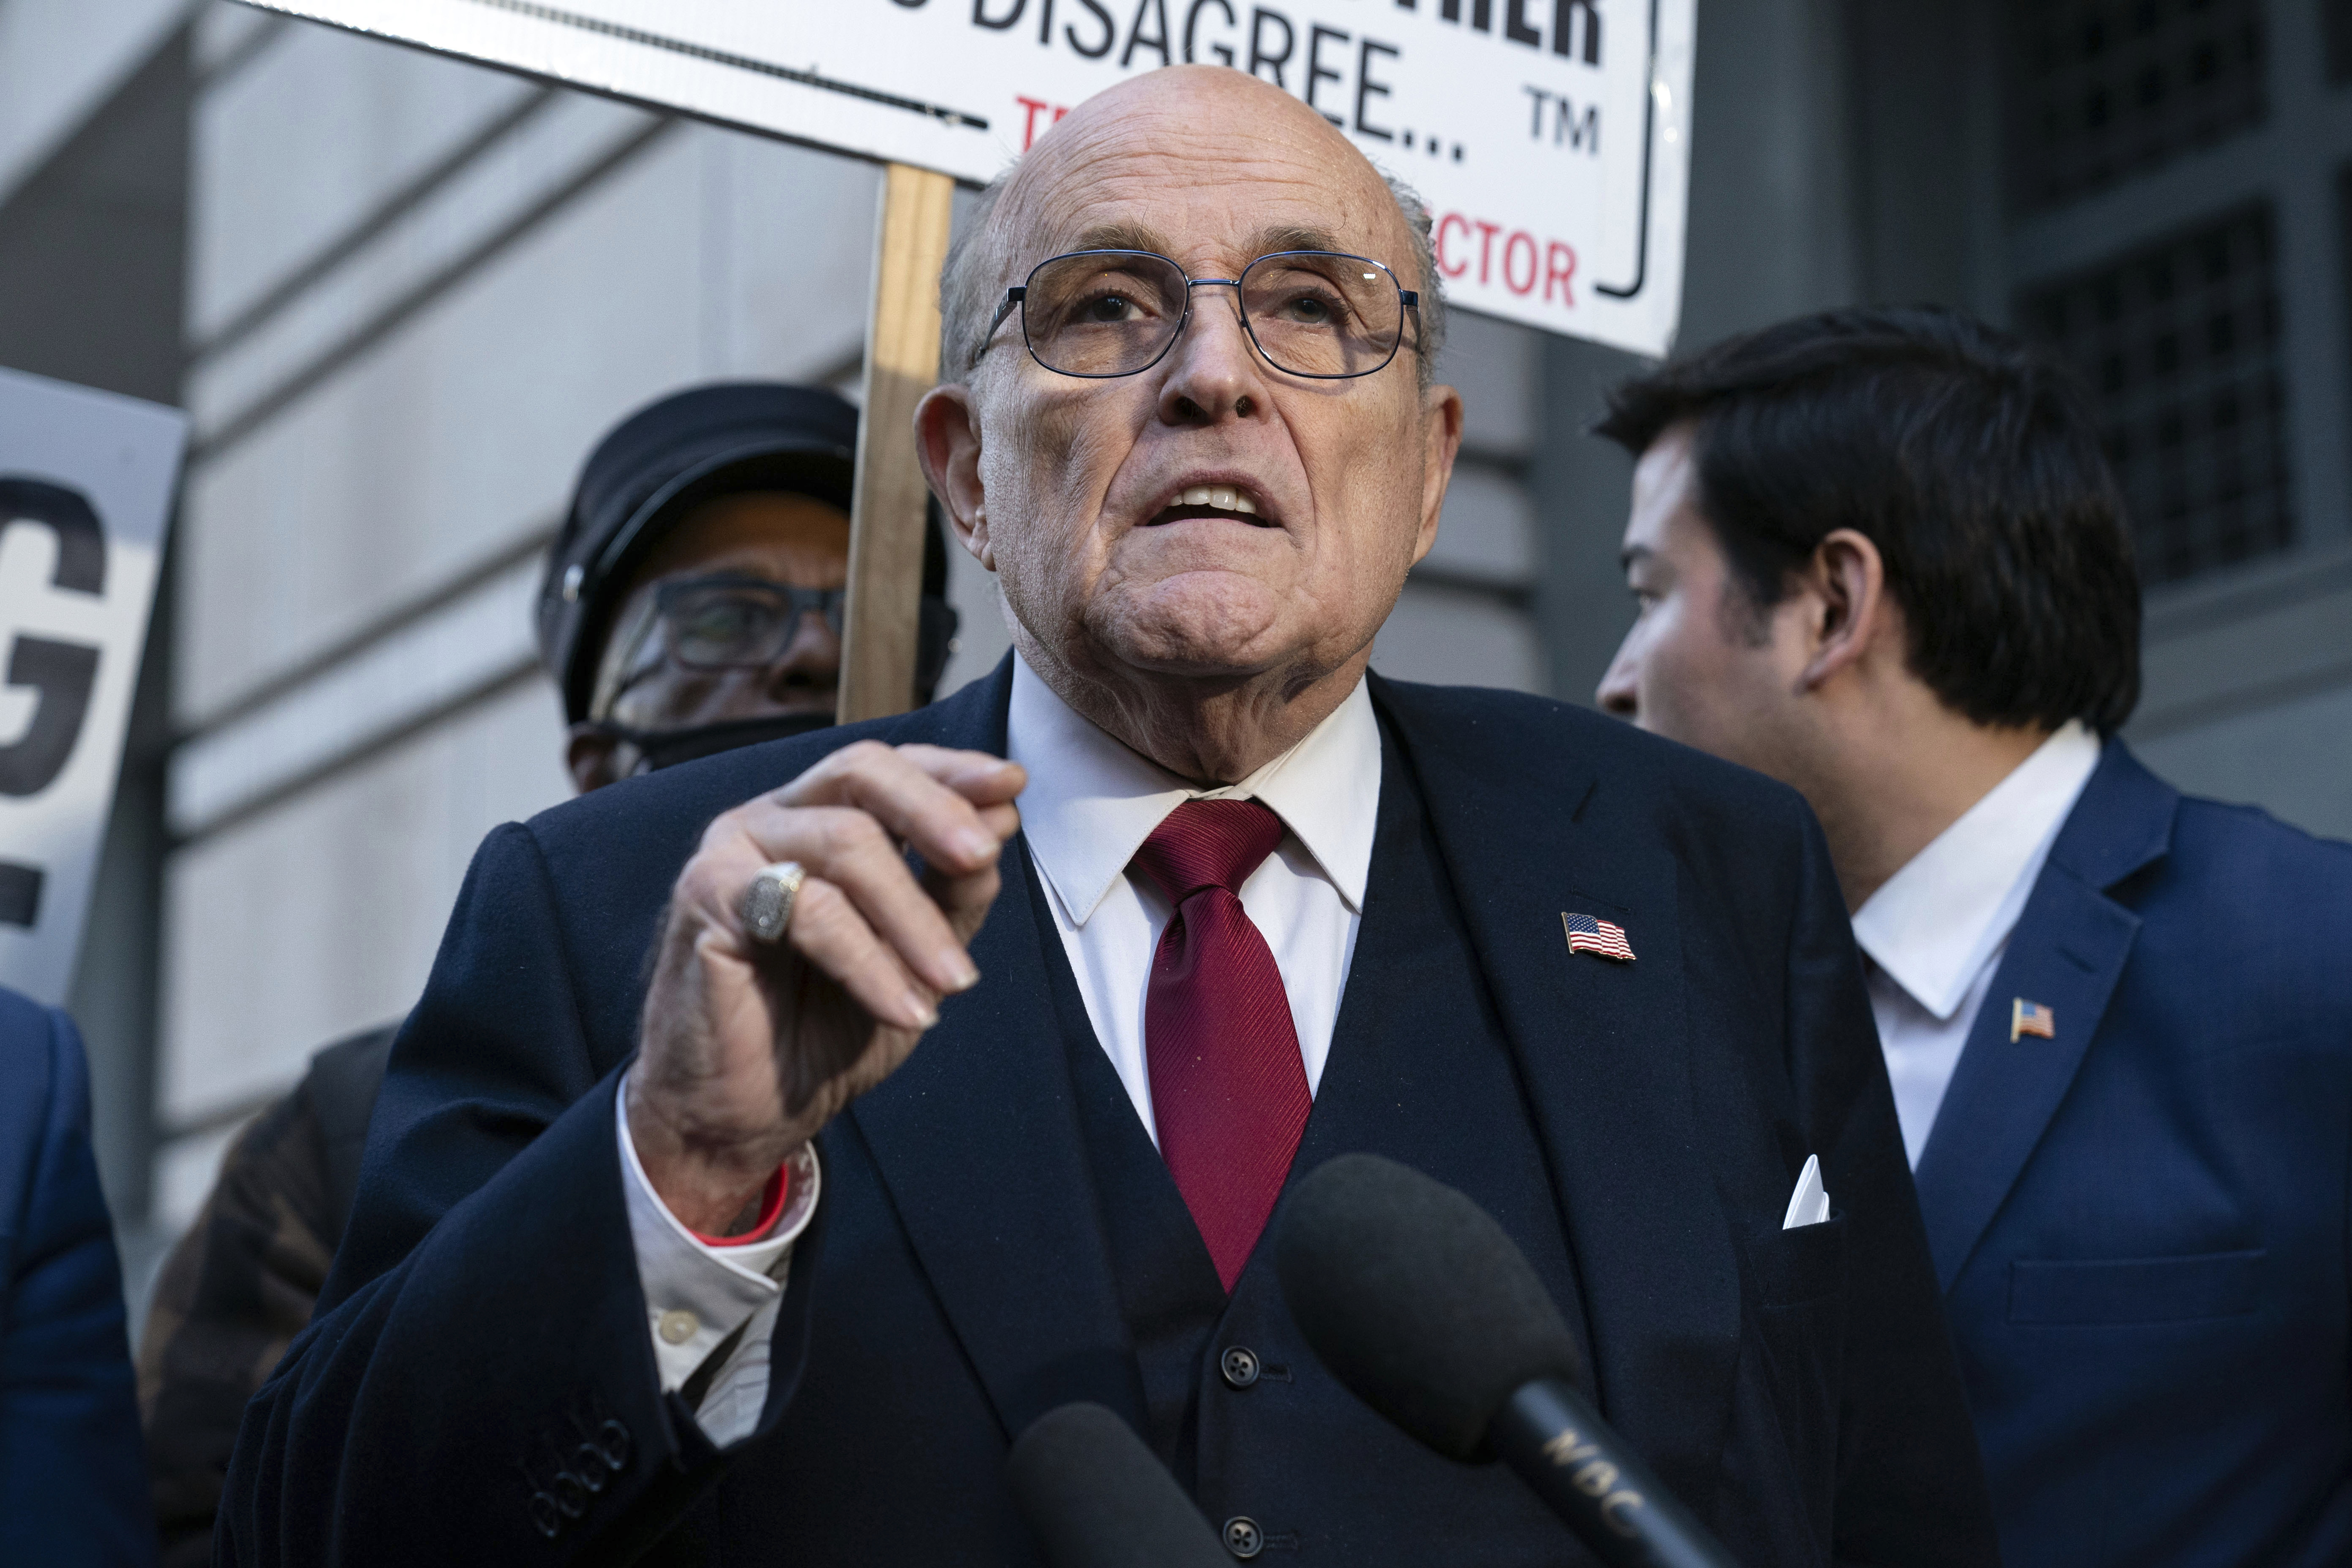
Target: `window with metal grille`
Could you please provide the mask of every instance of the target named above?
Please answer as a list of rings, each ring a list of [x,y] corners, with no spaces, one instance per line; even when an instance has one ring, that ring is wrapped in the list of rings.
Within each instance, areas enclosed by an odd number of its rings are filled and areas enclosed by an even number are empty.
[[[2077,369],[2091,387],[2110,458],[2126,498],[2144,580],[2163,583],[2289,547],[2293,541],[2285,391],[2271,211],[2266,205],[2244,209],[2184,236],[2134,252],[2078,278],[2030,290],[2019,300],[2019,321]]]
[[[2011,200],[2021,212],[2042,209],[2153,168],[2261,121],[2266,113],[2263,0],[2008,0],[2011,71],[2010,151]]]

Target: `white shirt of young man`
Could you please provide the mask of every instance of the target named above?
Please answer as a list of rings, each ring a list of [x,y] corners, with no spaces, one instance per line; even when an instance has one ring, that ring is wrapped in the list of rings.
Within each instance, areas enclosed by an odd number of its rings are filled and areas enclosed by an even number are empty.
[[[1244,910],[1267,942],[1286,989],[1310,1096],[1318,1089],[1358,934],[1376,829],[1381,771],[1381,741],[1368,690],[1362,683],[1301,742],[1234,785],[1196,788],[1119,742],[1073,710],[1015,657],[1006,751],[1030,775],[1019,802],[1028,849],[1045,884],[1059,935],[1096,1035],[1156,1144],[1144,1021],[1152,956],[1173,912],[1147,878],[1128,868],[1147,837],[1188,799],[1257,798],[1282,817],[1286,830],[1278,847],[1238,890]],[[788,1274],[792,1247],[814,1215],[820,1178],[813,1148],[794,1158],[792,1195],[771,1234],[756,1242],[713,1247],[670,1215],[646,1176],[628,1133],[625,1109],[615,1110],[626,1206],[663,1392],[680,1389],[713,1353],[725,1352],[695,1413],[707,1437],[724,1447],[755,1429],[768,1388],[770,1342]]]
[[[2098,763],[2102,745],[2088,727],[2074,720],[2060,729],[1876,890],[1853,916],[1853,933],[1866,961],[1865,978],[1909,1162],[1916,1170],[1954,1072],[2008,944],[2060,830]]]

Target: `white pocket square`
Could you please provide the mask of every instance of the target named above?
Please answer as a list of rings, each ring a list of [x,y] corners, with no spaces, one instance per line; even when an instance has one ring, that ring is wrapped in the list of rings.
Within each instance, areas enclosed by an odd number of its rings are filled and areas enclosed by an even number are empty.
[[[1822,1184],[1818,1154],[1810,1156],[1801,1173],[1788,1205],[1783,1223],[1783,1230],[1804,1227],[1827,1222],[1831,1214],[1830,1199]]]

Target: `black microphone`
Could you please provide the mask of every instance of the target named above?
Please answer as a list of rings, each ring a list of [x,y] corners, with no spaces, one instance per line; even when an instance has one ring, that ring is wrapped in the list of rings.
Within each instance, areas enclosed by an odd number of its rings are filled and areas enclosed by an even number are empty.
[[[1468,1196],[1399,1163],[1359,1152],[1332,1159],[1297,1184],[1286,1202],[1276,1235],[1275,1267],[1291,1311],[1318,1357],[1342,1383],[1381,1414],[1441,1454],[1469,1462],[1501,1458],[1610,1568],[1733,1568],[1729,1557],[1600,1417],[1578,1389],[1581,1357],[1558,1309],[1509,1236]]]
[[[1231,1562],[1209,1524],[1163,1465],[1123,1419],[1099,1404],[1074,1403],[1057,1407],[1032,1424],[1012,1447],[1008,1475],[1022,1513],[1043,1545],[1050,1568],[1231,1568]]]

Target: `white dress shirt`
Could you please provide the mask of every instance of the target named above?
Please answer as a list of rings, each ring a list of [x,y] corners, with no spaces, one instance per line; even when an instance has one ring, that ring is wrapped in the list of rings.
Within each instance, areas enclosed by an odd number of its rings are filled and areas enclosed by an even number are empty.
[[[1318,1089],[1359,929],[1376,828],[1382,758],[1377,723],[1362,682],[1310,734],[1236,785],[1196,789],[1118,742],[1070,709],[1016,657],[1008,727],[1008,755],[1029,771],[1019,803],[1024,831],[1091,1024],[1156,1144],[1143,1019],[1152,956],[1171,912],[1149,879],[1127,873],[1136,851],[1173,809],[1187,799],[1257,798],[1281,816],[1287,830],[1278,847],[1238,890],[1244,910],[1267,941],[1288,994],[1310,1096]],[[707,1437],[724,1447],[754,1430],[768,1390],[770,1344],[794,1243],[813,1216],[820,1183],[814,1148],[795,1156],[791,1197],[770,1236],[758,1242],[721,1247],[704,1243],[673,1216],[650,1185],[627,1131],[625,1092],[615,1107],[626,1206],[663,1392],[677,1391],[740,1329],[695,1413]]]
[[[625,1084],[616,1099],[616,1120],[626,1208],[661,1386],[665,1394],[677,1390],[740,1328],[696,1409],[697,1421],[711,1442],[724,1447],[754,1430],[768,1388],[771,1340],[789,1272],[792,1247],[813,1218],[822,1182],[814,1146],[803,1147],[787,1164],[791,1187],[784,1208],[766,1237],[757,1241],[719,1247],[706,1243],[676,1218],[651,1186],[627,1129]]]
[[[1866,982],[1909,1161],[1916,1170],[1951,1079],[2006,947],[2060,828],[2098,763],[2102,749],[2096,736],[2077,720],[2061,728],[1875,891],[1853,917],[1854,936],[1866,960]]]
[[[1114,739],[1070,708],[1017,658],[1008,722],[1008,754],[1030,773],[1020,805],[1024,832],[1094,1031],[1129,1094],[1140,1121],[1157,1141],[1145,1047],[1144,1017],[1151,960],[1172,911],[1149,879],[1128,869],[1145,840],[1177,806],[1191,799],[1255,798],[1277,813],[1287,830],[1278,847],[1238,890],[1244,909],[1268,943],[1287,993],[1310,1097],[1319,1083],[1358,932],[1376,827],[1381,768],[1381,742],[1367,689],[1361,684],[1306,738],[1235,785],[1196,789]]]

